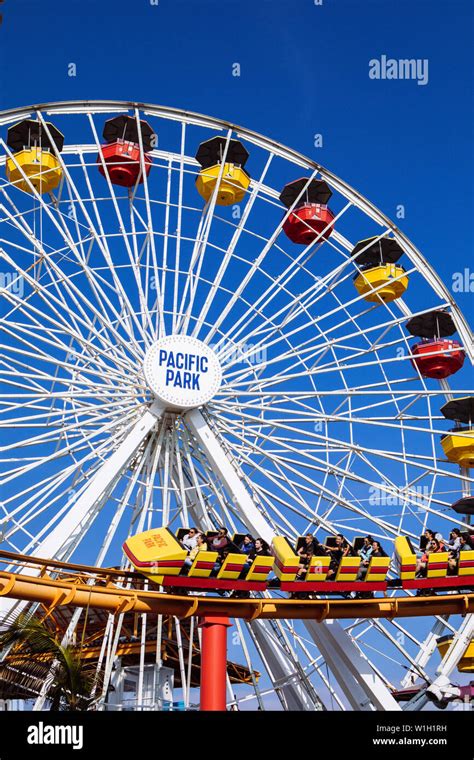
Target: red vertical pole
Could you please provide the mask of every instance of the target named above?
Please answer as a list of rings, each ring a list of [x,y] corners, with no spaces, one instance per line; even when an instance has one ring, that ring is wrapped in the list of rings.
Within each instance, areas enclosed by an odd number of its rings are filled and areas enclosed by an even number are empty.
[[[231,625],[227,616],[206,616],[201,619],[200,626],[202,630],[201,657],[200,711],[226,711],[227,642],[227,628]]]

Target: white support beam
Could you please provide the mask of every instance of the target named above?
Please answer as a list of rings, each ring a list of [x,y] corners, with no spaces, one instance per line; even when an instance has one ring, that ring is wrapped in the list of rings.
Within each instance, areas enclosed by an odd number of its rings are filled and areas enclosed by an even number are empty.
[[[271,542],[274,532],[256,506],[254,502],[225,453],[216,437],[198,409],[193,409],[185,415],[186,422],[206,453],[209,463],[224,485],[232,502],[240,509],[240,516],[248,529],[265,540]],[[315,703],[305,689],[302,683],[295,682],[295,668],[285,651],[274,637],[268,625],[251,626],[255,636],[264,651],[264,655],[273,674],[279,680],[285,681],[284,693],[289,705],[296,710],[321,710],[321,702]],[[271,646],[267,646],[265,637],[272,637]]]
[[[353,639],[336,620],[329,620],[321,624],[314,620],[309,620],[304,622],[308,631],[337,680],[346,697],[354,710],[365,711],[400,711],[401,707],[396,701],[387,687],[379,676],[372,668]]]
[[[474,614],[468,614],[456,634],[454,634],[452,642],[442,661],[438,667],[436,672],[438,676],[443,676],[448,677],[457,665],[465,652],[468,646],[474,637]]]
[[[331,669],[347,699],[356,710],[401,710],[400,706],[395,700],[384,683],[371,667],[352,638],[336,620],[321,624],[311,621],[305,621],[306,628]],[[199,410],[195,409],[185,415],[186,422],[205,452],[209,462],[227,490],[229,496],[239,511],[241,519],[250,531],[271,543],[275,532],[255,503],[215,435]]]
[[[193,409],[185,415],[186,422],[196,437],[206,453],[207,458],[212,468],[224,485],[232,502],[240,509],[240,517],[249,530],[270,544],[275,533],[264,516],[257,507],[255,503],[215,435],[202,415],[199,409]]]
[[[114,453],[103,464],[92,478],[88,486],[57,525],[29,554],[33,557],[61,560],[67,559],[69,551],[75,548],[82,533],[86,533],[88,524],[92,518],[97,505],[105,500],[119,475],[127,465],[144,439],[154,427],[163,412],[163,407],[155,401],[143,414]],[[0,598],[0,620],[4,619],[14,609],[19,612],[26,603],[7,598]],[[20,568],[18,572],[34,576],[39,575],[40,568]]]
[[[404,688],[409,688],[420,677],[420,673],[425,667],[429,661],[432,655],[435,651],[438,637],[442,635],[446,627],[446,622],[442,619],[438,619],[434,624],[432,629],[421,644],[420,649],[415,659],[415,665],[410,668],[402,680],[400,685]]]
[[[316,695],[309,694],[305,687],[300,674],[288,654],[282,647],[270,625],[270,621],[264,620],[256,620],[250,623],[251,628],[260,650],[271,671],[273,684],[276,689],[280,689],[283,694],[288,710],[293,711],[320,711],[325,709],[323,704]]]

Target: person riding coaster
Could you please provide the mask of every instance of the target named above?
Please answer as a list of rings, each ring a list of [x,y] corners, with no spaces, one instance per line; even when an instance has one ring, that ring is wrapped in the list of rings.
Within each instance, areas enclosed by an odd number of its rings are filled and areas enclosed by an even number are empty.
[[[434,594],[438,586],[461,592],[474,586],[474,552],[470,548],[465,537],[461,541],[463,548],[455,567],[448,570],[448,552],[429,554],[426,577],[419,578],[416,572],[416,557],[408,537],[395,538],[395,554],[393,570],[400,566],[399,577],[387,577],[391,561],[378,542],[370,536],[355,539],[354,549],[341,533],[323,544],[310,534],[300,537],[295,547],[283,536],[274,536],[271,547],[260,537],[255,539],[249,534],[235,534],[232,539],[224,528],[204,534],[197,532],[195,540],[197,545],[188,550],[183,547],[194,535],[194,529],[179,528],[176,536],[166,528],[157,528],[130,537],[124,544],[124,551],[135,569],[169,593],[186,593],[191,589],[205,593],[232,594],[232,598],[241,598],[257,591],[276,590],[305,596],[338,595],[345,597],[367,598],[377,591],[384,592],[389,588],[428,590]],[[217,544],[220,551],[210,550],[212,540]],[[244,544],[249,551],[240,550]]]

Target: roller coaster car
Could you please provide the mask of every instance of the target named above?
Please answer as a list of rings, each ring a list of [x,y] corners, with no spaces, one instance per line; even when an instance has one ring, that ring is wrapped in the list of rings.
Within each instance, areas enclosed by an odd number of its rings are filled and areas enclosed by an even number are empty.
[[[162,585],[165,576],[176,576],[180,574],[187,556],[187,552],[178,542],[171,532],[166,528],[157,528],[130,537],[123,545],[123,550],[135,569],[156,583]]]
[[[267,588],[267,580],[274,562],[274,557],[256,557],[250,565],[244,580],[238,580],[247,562],[247,554],[229,552],[223,560],[215,577],[210,577],[220,556],[214,551],[201,551],[197,553],[186,575],[182,574],[187,556],[187,551],[177,542],[189,529],[181,529],[176,537],[166,528],[159,528],[130,537],[123,545],[124,552],[136,569],[157,584],[169,588],[186,588],[207,590],[262,591]],[[216,535],[217,531],[209,531],[207,536]]]
[[[214,551],[199,551],[190,565],[184,562],[189,555],[178,540],[188,529],[180,529],[175,537],[167,528],[158,528],[130,537],[123,545],[124,551],[136,570],[157,584],[179,593],[192,589],[206,591],[232,591],[237,594],[276,588],[298,594],[317,593],[327,595],[341,595],[354,591],[362,597],[376,591],[386,591],[387,587],[410,589],[457,590],[474,587],[474,551],[461,551],[456,575],[447,576],[449,552],[429,555],[426,577],[416,578],[416,554],[408,537],[397,537],[395,541],[395,554],[400,570],[400,578],[387,581],[390,557],[371,557],[364,580],[356,580],[360,562],[359,556],[342,557],[334,579],[328,579],[331,556],[313,556],[303,578],[296,580],[301,559],[285,537],[277,536],[272,541],[272,556],[258,556],[249,564],[247,555],[232,549],[239,546],[244,534],[235,534],[231,540],[231,549],[219,564],[219,554]],[[277,578],[268,580],[272,569]]]
[[[395,558],[398,565],[401,584],[404,589],[456,589],[460,587],[471,587],[474,583],[474,551],[465,551],[460,553],[456,575],[448,575],[448,569],[449,551],[429,554],[427,564],[425,577],[416,577],[416,554],[409,538],[400,536],[395,539]]]

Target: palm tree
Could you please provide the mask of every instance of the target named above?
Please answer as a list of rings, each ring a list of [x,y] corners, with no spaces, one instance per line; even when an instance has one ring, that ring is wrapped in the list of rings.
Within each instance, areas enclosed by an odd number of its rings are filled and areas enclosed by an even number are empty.
[[[16,647],[15,653],[23,662],[21,673],[17,672],[15,680],[18,684],[18,674],[25,683],[36,677],[44,680],[46,668],[50,681],[48,695],[51,701],[51,710],[64,710],[73,711],[86,710],[92,706],[91,693],[94,685],[95,669],[92,665],[87,665],[76,650],[69,645],[63,645],[58,639],[56,634],[37,618],[21,613],[0,635],[0,649]]]

